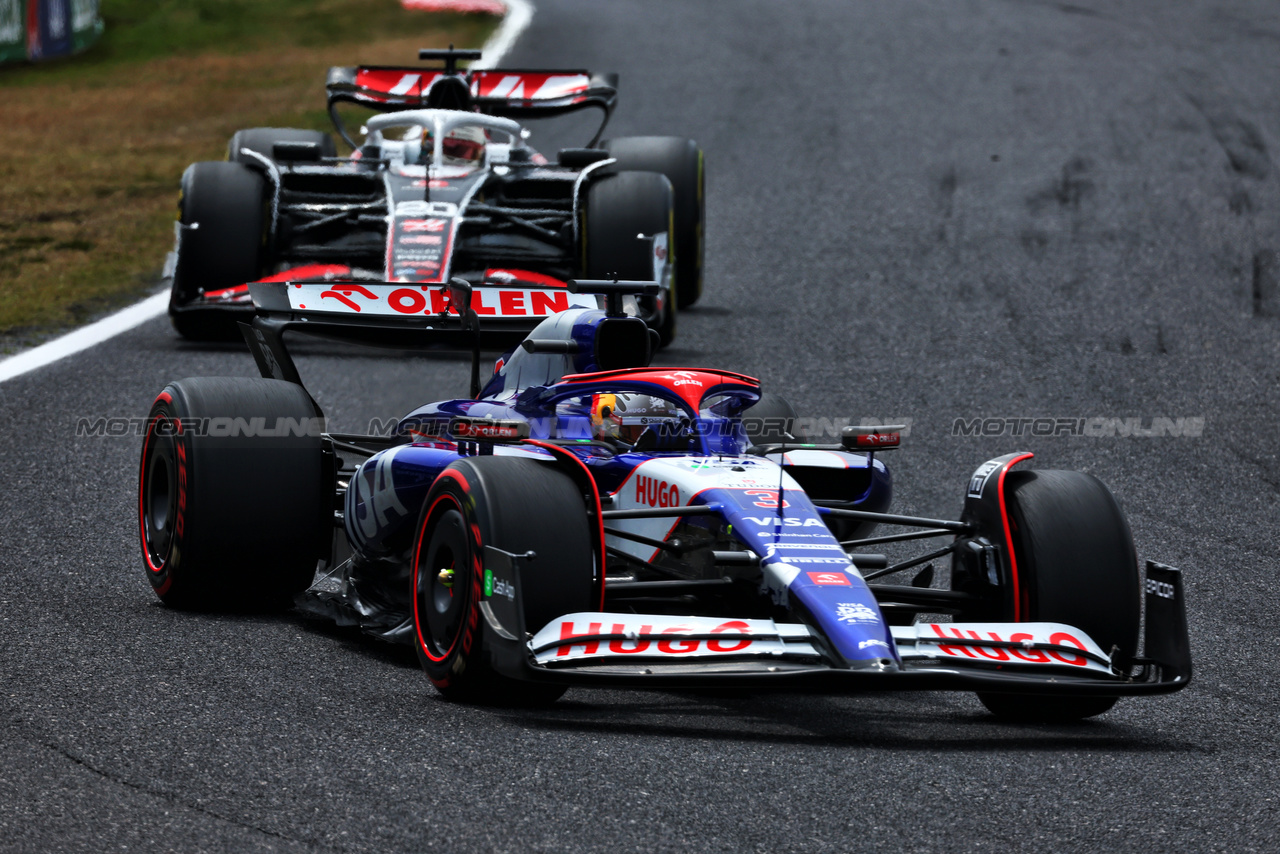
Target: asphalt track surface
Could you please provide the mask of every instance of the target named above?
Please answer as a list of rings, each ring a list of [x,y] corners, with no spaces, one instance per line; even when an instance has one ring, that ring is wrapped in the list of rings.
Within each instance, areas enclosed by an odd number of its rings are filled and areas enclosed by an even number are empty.
[[[833,697],[572,691],[550,712],[489,711],[441,702],[408,653],[295,617],[202,616],[170,612],[156,601],[141,572],[134,524],[138,439],[75,438],[78,416],[141,416],[166,380],[191,375],[254,375],[251,359],[237,348],[182,344],[161,319],[63,362],[0,385],[0,470],[5,471],[0,553],[0,851],[853,851],[1275,851],[1278,824],[1276,617],[1280,279],[1280,12],[1269,2],[705,2],[540,2],[532,25],[506,63],[618,69],[625,85],[613,133],[677,133],[698,138],[708,154],[707,297],[684,316],[667,364],[718,366],[758,375],[810,416],[912,418],[907,446],[895,457],[899,511],[954,515],[968,474],[985,458],[1025,447],[1041,467],[1085,469],[1106,480],[1126,507],[1141,554],[1184,569],[1197,674],[1190,689],[1170,697],[1123,702],[1103,718],[1070,727],[996,724],[968,694]],[[311,346],[299,362],[337,430],[465,390],[462,363]],[[1202,436],[953,436],[955,419],[1020,418],[1204,418]]]

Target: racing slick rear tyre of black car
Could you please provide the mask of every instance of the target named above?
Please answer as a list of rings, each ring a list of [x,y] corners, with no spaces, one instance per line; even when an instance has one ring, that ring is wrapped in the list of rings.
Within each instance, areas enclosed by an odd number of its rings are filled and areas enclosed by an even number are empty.
[[[582,245],[584,278],[652,281],[654,276],[653,248],[648,240],[638,239],[637,235],[671,234],[674,228],[673,192],[669,180],[657,172],[622,171],[599,179],[588,186],[583,211]],[[676,299],[668,293],[662,314],[655,325],[664,346],[675,339],[678,308]],[[652,305],[652,298],[644,298],[645,304]]]
[[[261,162],[250,155],[243,154],[243,149],[248,149],[269,159],[274,160],[274,145],[278,142],[293,142],[314,143],[319,146],[321,157],[337,157],[335,142],[331,134],[316,130],[268,127],[245,129],[236,132],[229,141],[227,160],[252,166],[257,166]]]
[[[1021,620],[1065,623],[1083,630],[1107,653],[1114,649],[1123,660],[1136,654],[1140,629],[1140,580],[1136,552],[1128,524],[1114,496],[1098,478],[1077,471],[1012,471],[1006,477],[1005,486],[1020,592]],[[1105,713],[1116,703],[1117,697],[1083,697],[984,693],[977,694],[985,706],[998,717],[1027,721],[1073,721]]]
[[[258,279],[262,266],[266,198],[264,179],[259,172],[237,163],[212,161],[192,164],[183,175],[179,220],[183,226],[171,291],[170,312],[175,328],[183,335],[194,340],[233,340],[239,337],[235,316],[228,311],[217,315],[198,312],[184,318],[182,309],[203,293],[236,286]]]
[[[276,380],[252,378],[192,378],[170,383],[154,401],[147,423],[139,474],[139,526],[146,575],[164,604],[180,609],[258,611],[284,607],[309,584],[324,542],[326,501],[320,420],[311,398],[299,385]]]
[[[572,479],[550,464],[526,458],[482,456],[454,462],[437,478],[424,504],[412,559],[415,642],[421,664],[438,691],[448,700],[499,705],[540,705],[552,702],[564,694],[564,686],[515,680],[494,671],[485,652],[486,622],[479,609],[483,593],[483,554],[486,544],[514,554],[536,553],[529,566],[521,570],[522,607],[527,631],[536,632],[556,617],[593,608],[595,556],[582,494]]]
[[[665,175],[672,184],[674,196],[674,228],[672,237],[676,271],[676,300],[679,308],[684,309],[696,303],[703,291],[704,229],[705,216],[704,154],[692,139],[668,136],[620,137],[605,141],[602,147],[618,160],[619,169],[656,171]]]

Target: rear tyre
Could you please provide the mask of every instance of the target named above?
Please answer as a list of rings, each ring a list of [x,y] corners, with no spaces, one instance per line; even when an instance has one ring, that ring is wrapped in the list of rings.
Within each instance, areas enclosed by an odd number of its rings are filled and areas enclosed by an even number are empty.
[[[1140,626],[1140,583],[1138,565],[1130,529],[1119,505],[1105,485],[1089,474],[1069,471],[1016,471],[1007,474],[1005,485],[1021,603],[1010,603],[1020,621],[1060,622],[1082,629],[1107,653],[1115,647],[1122,658],[1136,655]],[[1107,712],[1119,698],[982,693],[977,696],[998,717],[1023,721],[1073,721]],[[1007,613],[1004,619],[1015,619],[1015,613]]]
[[[185,336],[198,340],[223,339],[236,336],[235,315],[229,312],[205,313],[181,319],[181,309],[206,293],[232,287],[256,280],[262,270],[265,220],[265,183],[261,174],[241,164],[215,161],[192,164],[183,175],[179,220],[183,226],[172,283],[170,313],[176,329]]]
[[[676,301],[680,310],[694,305],[703,293],[703,275],[705,203],[704,184],[704,154],[693,140],[669,136],[622,137],[606,141],[603,146],[618,162],[618,169],[654,171],[664,174],[672,184],[674,196],[674,216],[673,245],[676,273]]]
[[[622,171],[595,181],[587,189],[583,215],[582,244],[584,277],[590,279],[611,279],[652,281],[654,277],[654,258],[649,240],[637,239],[637,235],[672,234],[674,218],[671,184],[664,176],[655,172]],[[661,312],[649,322],[659,333],[662,345],[668,345],[676,336],[677,300],[668,292]],[[656,300],[642,297],[642,304],[650,311],[656,311]]]
[[[309,584],[323,545],[325,497],[320,432],[315,406],[301,386],[276,380],[240,378],[193,378],[170,383],[154,402],[148,420],[139,473],[139,524],[145,572],[157,595],[170,607],[200,610],[260,610],[284,607]],[[288,434],[267,437],[266,431]]]
[[[461,460],[449,466],[437,479],[424,504],[412,562],[416,646],[422,666],[437,689],[447,700],[498,705],[542,705],[558,699],[566,689],[562,686],[520,681],[506,677],[493,670],[485,648],[486,622],[479,608],[483,592],[483,555],[486,544],[518,555],[531,550],[537,554],[521,576],[523,614],[527,631],[535,632],[563,614],[593,609],[595,557],[582,495],[571,479],[550,464],[524,458],[485,456]]]
[[[332,136],[326,132],[304,129],[274,128],[254,128],[237,131],[229,141],[227,161],[254,166],[260,163],[257,159],[242,153],[246,148],[274,161],[273,149],[276,142],[307,142],[319,144],[321,157],[337,157],[336,147]]]

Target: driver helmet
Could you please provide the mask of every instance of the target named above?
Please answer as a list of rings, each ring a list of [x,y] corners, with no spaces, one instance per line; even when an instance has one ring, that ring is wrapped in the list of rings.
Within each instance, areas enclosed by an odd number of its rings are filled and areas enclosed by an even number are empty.
[[[662,425],[668,425],[669,430],[677,426],[683,414],[677,405],[662,398],[645,394],[622,393],[594,395],[592,403],[592,421],[596,438],[615,438],[633,444],[647,428],[660,433]]]
[[[442,165],[473,169],[479,167],[484,161],[486,138],[483,130],[473,126],[459,126],[449,131],[445,136],[442,143]],[[424,128],[421,141],[421,160],[425,163],[430,163],[434,150],[433,131],[429,128]]]

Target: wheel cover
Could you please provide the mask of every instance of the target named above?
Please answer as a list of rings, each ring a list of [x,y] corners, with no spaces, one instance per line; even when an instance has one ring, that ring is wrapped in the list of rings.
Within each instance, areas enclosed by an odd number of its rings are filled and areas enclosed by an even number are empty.
[[[174,437],[181,428],[162,413],[151,420],[144,446],[141,475],[139,507],[140,513],[140,530],[144,555],[149,571],[156,574],[164,572],[181,514],[179,503],[185,483],[180,482],[180,476],[185,474],[181,451]]]
[[[425,536],[420,537],[414,560],[414,612],[419,644],[427,658],[435,662],[444,662],[452,655],[459,641],[466,633],[469,622],[473,620],[470,546],[467,525],[460,505],[454,496],[445,494],[438,497],[427,513],[422,533],[431,532],[429,542],[424,543]],[[446,583],[442,576],[444,570],[452,570],[452,584]]]
[[[156,454],[151,459],[144,489],[144,512],[149,550],[153,555],[160,556],[166,554],[172,537],[172,530],[169,523],[173,515],[173,503],[174,491],[170,468],[164,455]]]

